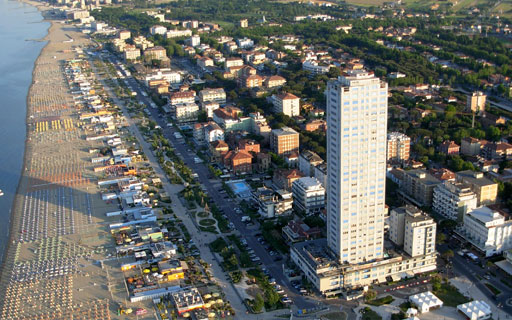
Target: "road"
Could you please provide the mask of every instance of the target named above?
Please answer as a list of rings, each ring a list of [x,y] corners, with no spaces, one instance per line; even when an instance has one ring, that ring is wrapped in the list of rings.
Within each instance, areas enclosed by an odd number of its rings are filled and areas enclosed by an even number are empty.
[[[262,264],[269,270],[271,277],[275,278],[277,283],[283,286],[284,291],[293,302],[297,308],[301,309],[310,308],[318,306],[318,302],[307,298],[299,294],[293,287],[284,274],[283,269],[283,261],[275,262],[264,247],[257,240],[255,234],[259,233],[259,228],[249,228],[246,224],[241,222],[240,217],[234,210],[238,205],[235,200],[230,199],[226,201],[221,193],[221,180],[209,179],[210,173],[206,164],[202,163],[198,164],[194,162],[195,153],[187,151],[191,148],[183,140],[179,141],[175,138],[174,133],[178,131],[173,127],[168,127],[166,119],[160,115],[158,109],[147,107],[154,121],[162,127],[163,133],[177,153],[188,167],[194,172],[198,174],[198,180],[204,187],[219,209],[221,209],[227,217],[229,221],[233,223],[240,236],[240,239],[245,238],[249,246],[261,260]],[[142,93],[145,89],[132,77],[127,77],[126,79],[129,85],[137,94],[138,101],[149,107],[151,100]],[[120,61],[114,59],[110,60],[115,64]],[[117,65],[116,69],[121,70]]]

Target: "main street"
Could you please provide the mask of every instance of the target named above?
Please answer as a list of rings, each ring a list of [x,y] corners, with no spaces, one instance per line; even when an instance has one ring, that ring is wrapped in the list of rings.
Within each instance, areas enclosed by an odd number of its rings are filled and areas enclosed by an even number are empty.
[[[176,139],[173,133],[178,132],[174,127],[168,127],[166,118],[160,115],[158,109],[149,107],[152,101],[146,96],[146,92],[135,79],[127,76],[126,80],[128,84],[137,94],[138,101],[146,105],[151,114],[152,119],[162,128],[164,136],[168,140],[187,166],[198,175],[198,180],[208,193],[218,207],[227,217],[229,221],[233,223],[240,236],[240,239],[246,239],[248,246],[254,250],[256,255],[261,259],[262,265],[270,272],[270,276],[276,279],[277,283],[283,286],[285,292],[298,309],[305,309],[318,306],[318,302],[303,296],[293,287],[283,271],[283,261],[275,262],[266,249],[257,240],[255,234],[259,233],[259,229],[249,228],[245,223],[241,222],[241,216],[236,213],[234,209],[238,206],[237,202],[231,199],[225,200],[220,188],[221,182],[215,179],[208,179],[211,174],[206,164],[194,162],[195,153],[189,151],[191,148],[181,140]],[[111,60],[119,71],[122,71],[117,64],[119,61],[115,58],[111,58]]]

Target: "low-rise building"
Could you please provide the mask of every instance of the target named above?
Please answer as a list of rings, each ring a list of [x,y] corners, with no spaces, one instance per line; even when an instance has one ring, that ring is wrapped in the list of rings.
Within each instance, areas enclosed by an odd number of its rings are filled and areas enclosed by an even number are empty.
[[[457,183],[449,181],[445,181],[445,182],[435,187],[433,197],[433,210],[437,213],[449,219],[460,221],[462,220],[463,215],[477,207],[477,196],[471,189],[469,185],[462,183]]]
[[[141,56],[141,54],[140,49],[139,49],[134,46],[130,46],[126,45],[124,51],[124,57],[125,61],[135,60]]]
[[[206,102],[201,104],[202,108],[203,111],[206,112],[208,118],[213,118],[213,112],[221,107],[220,106],[218,103],[214,102]]]
[[[507,250],[512,249],[512,222],[510,214],[504,212],[500,212],[487,206],[481,206],[469,212],[463,216],[463,225],[456,232],[487,256],[495,255]]]
[[[260,144],[255,141],[256,140],[248,139],[240,139],[238,142],[238,148],[239,150],[243,150],[247,152],[251,152],[257,154],[260,152]]]
[[[303,70],[311,72],[313,75],[322,74],[328,73],[330,69],[330,65],[321,65],[317,62],[312,60],[307,60],[303,62],[302,66]]]
[[[217,140],[210,143],[209,151],[210,155],[210,161],[216,163],[220,163],[222,160],[223,155],[225,154],[229,151],[229,147],[227,143],[225,141],[221,140]]]
[[[242,67],[244,64],[243,60],[241,58],[231,57],[230,58],[226,58],[224,65],[225,70],[228,70],[233,67]]]
[[[256,189],[253,193],[253,200],[258,208],[258,212],[262,217],[267,218],[274,218],[279,216],[291,214],[293,206],[293,200],[292,193],[283,189],[276,191],[266,187],[261,187]]]
[[[300,152],[299,161],[299,170],[306,176],[312,177],[315,176],[315,167],[318,165],[323,163],[324,161],[320,156],[312,151],[308,150],[307,150]]]
[[[303,177],[294,181],[292,185],[292,190],[294,201],[294,205],[298,210],[303,212],[309,215],[319,211],[325,207],[325,189],[322,185],[316,178],[310,177]]]
[[[286,79],[283,77],[275,75],[267,77],[266,77],[264,81],[264,86],[269,89],[273,89],[278,88],[286,84]]]
[[[495,143],[487,143],[482,147],[481,152],[482,156],[487,159],[494,160],[512,160],[512,145],[508,143],[504,142],[497,142]]]
[[[461,147],[460,151],[463,155],[470,156],[476,156],[480,154],[481,146],[481,144],[479,140],[471,137],[466,137],[461,140]]]
[[[154,46],[156,47],[147,48],[144,52],[144,56],[148,61],[155,60],[162,60],[166,58],[167,58],[166,49],[160,46]]]
[[[178,103],[180,104],[176,104],[172,105],[171,110],[171,114],[174,120],[178,122],[188,122],[197,121],[198,114],[199,110],[199,106],[197,104],[193,103]]]
[[[444,141],[439,147],[439,152],[443,153],[447,155],[458,155],[460,150],[460,146],[458,145],[453,141]]]
[[[253,156],[249,153],[245,151],[236,150],[234,151],[228,151],[223,157],[223,161],[225,166],[231,170],[236,174],[247,173],[252,173],[252,162]]]
[[[283,113],[288,116],[292,117],[300,115],[300,98],[290,93],[282,93],[276,94],[271,96],[271,101],[274,107],[274,112],[279,113]]]
[[[311,227],[306,224],[301,220],[290,220],[286,226],[282,228],[282,234],[288,243],[293,243],[301,241],[309,240],[318,238],[322,236],[322,230],[317,227]]]
[[[204,128],[204,140],[209,143],[219,140],[224,140],[224,130],[218,125],[214,122],[210,121]]]
[[[173,29],[175,30],[170,30],[166,32],[165,31],[165,36],[168,40],[169,39],[180,37],[188,37],[192,36],[192,30],[188,29],[183,30]]]
[[[197,59],[197,65],[202,68],[205,69],[209,67],[213,67],[214,65],[214,60],[208,57],[201,57]]]
[[[217,104],[224,105],[226,102],[226,94],[223,88],[218,88],[210,89],[212,88],[208,88],[201,90],[199,93],[199,98],[201,103],[212,102],[219,103]]]
[[[193,103],[195,102],[195,98],[196,96],[195,91],[191,90],[189,91],[180,91],[172,93],[169,100],[170,105]]]
[[[456,173],[456,181],[461,182],[468,184],[477,197],[477,205],[481,206],[493,204],[496,202],[498,191],[498,184],[491,180],[485,177],[482,172],[474,172],[470,170],[462,171]]]
[[[276,189],[280,189],[291,190],[293,182],[304,176],[296,169],[278,169],[274,171],[273,181],[273,185],[274,185]]]
[[[159,25],[155,25],[150,28],[150,34],[153,35],[157,35],[157,34],[161,35],[165,35],[167,31],[167,28],[163,26]]]

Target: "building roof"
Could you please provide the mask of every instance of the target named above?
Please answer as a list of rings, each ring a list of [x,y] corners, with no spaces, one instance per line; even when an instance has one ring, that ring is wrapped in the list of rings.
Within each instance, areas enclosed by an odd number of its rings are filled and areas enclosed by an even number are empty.
[[[277,98],[281,100],[293,100],[300,99],[300,98],[290,93],[285,92],[277,95]]]
[[[403,171],[406,175],[420,179],[424,183],[429,185],[433,185],[441,183],[441,181],[429,173],[425,170],[421,169],[413,169],[415,170],[411,170]]]
[[[476,300],[464,304],[458,305],[457,308],[459,311],[465,314],[467,318],[472,320],[475,319],[479,319],[491,314],[492,312],[490,307],[487,303],[483,301]]]
[[[421,293],[409,297],[409,300],[420,308],[420,309],[424,309],[428,308],[429,309],[435,307],[439,307],[443,305],[443,302],[436,296],[432,293],[432,292],[429,291]]]
[[[272,75],[274,76],[270,76],[265,80],[270,81],[286,81],[286,79],[284,77],[276,75]]]
[[[493,185],[495,184],[495,182],[485,177],[483,173],[481,172],[476,172],[469,170],[465,170],[467,171],[461,171],[456,173],[457,177],[463,178],[463,179],[469,183],[480,186],[480,187],[484,186]]]
[[[323,162],[323,160],[319,155],[312,151],[308,150],[303,150],[305,151],[301,152],[300,156],[311,163],[322,162]]]
[[[289,127],[283,127],[279,129],[274,129],[272,130],[272,134],[278,136],[282,135],[286,135],[297,134],[298,136],[298,132],[293,129]]]
[[[228,148],[228,146],[226,142],[222,140],[217,140],[210,143],[210,144],[213,148],[217,149],[224,148]]]
[[[175,92],[171,95],[171,99],[187,98],[191,98],[195,97],[195,92],[193,91],[178,91],[180,92]]]

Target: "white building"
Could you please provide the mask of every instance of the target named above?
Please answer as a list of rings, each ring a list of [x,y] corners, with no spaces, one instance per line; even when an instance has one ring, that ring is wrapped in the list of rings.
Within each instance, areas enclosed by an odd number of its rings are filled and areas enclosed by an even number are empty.
[[[443,301],[442,301],[430,291],[426,291],[428,292],[419,293],[409,297],[409,301],[416,306],[419,312],[421,313],[425,313],[430,311],[433,309],[441,308],[443,305]]]
[[[316,178],[308,177],[303,177],[294,181],[292,185],[292,190],[294,202],[295,206],[301,211],[305,212],[307,214],[317,212],[325,207],[325,188],[321,184]]]
[[[163,26],[159,25],[155,25],[150,28],[150,34],[153,35],[159,34],[161,35],[165,35],[167,32],[167,28]]]
[[[327,240],[329,245],[339,256],[341,261],[356,263],[382,258],[383,249],[385,198],[387,111],[387,84],[376,77],[370,72],[362,70],[351,70],[347,75],[329,83],[327,90],[327,152],[328,176],[327,189],[329,193],[327,207]],[[358,241],[352,240],[355,235]]]
[[[220,107],[221,106],[217,103],[213,102],[205,102],[207,103],[202,103],[202,110],[206,112],[208,118],[213,118],[213,111],[219,109]]]
[[[403,246],[404,251],[413,257],[432,254],[435,250],[436,224],[433,219],[416,207],[408,204],[407,206],[396,208],[390,211],[389,226],[389,237],[392,242],[399,246]]]
[[[390,132],[387,137],[387,160],[406,161],[409,159],[410,153],[410,138],[406,135],[399,132]]]
[[[330,69],[330,66],[320,65],[315,61],[311,60],[307,60],[303,62],[302,66],[303,70],[311,72],[313,75],[322,74],[328,73]]]
[[[449,219],[462,221],[463,215],[477,207],[477,195],[472,191],[470,186],[462,183],[456,183],[447,181],[435,187],[433,195],[433,210],[438,213]]]
[[[215,141],[220,140],[224,140],[224,131],[219,125],[214,122],[210,122],[204,129],[205,137],[205,141],[209,143]]]
[[[304,175],[305,176],[311,176],[309,177],[315,176],[315,167],[323,163],[324,162],[322,158],[317,154],[316,153],[309,150],[305,150],[299,154],[299,169]],[[322,184],[322,180],[318,179],[319,180]]]
[[[254,41],[250,39],[245,37],[245,38],[238,39],[237,38],[236,43],[240,49],[246,49],[254,47]]]
[[[290,93],[281,93],[272,95],[271,100],[274,107],[274,112],[279,113],[283,113],[288,116],[292,117],[300,115],[300,98]]]
[[[492,314],[492,311],[490,307],[485,301],[475,300],[470,302],[463,304],[457,306],[457,310],[465,315],[466,319],[473,320],[482,320],[491,318]]]
[[[306,278],[321,292],[327,296],[343,293],[345,289],[358,288],[375,283],[387,282],[386,278],[400,279],[415,274],[436,270],[436,252],[413,257],[384,249],[384,217],[386,213],[385,196],[387,112],[387,84],[375,77],[373,73],[362,70],[351,70],[343,76],[329,82],[326,90],[327,108],[327,177],[327,239],[312,240],[292,245],[290,252],[291,259],[303,272]]]
[[[145,78],[144,78],[146,86],[148,86],[150,81],[155,80],[165,80],[171,84],[176,84],[181,83],[183,79],[181,74],[170,69],[161,69],[157,71],[145,76]]]
[[[165,33],[165,37],[168,39],[180,37],[187,37],[192,36],[192,32],[190,29],[182,30],[174,29],[176,30],[170,30]]]
[[[227,58],[224,63],[225,69],[228,70],[229,68],[236,67],[240,67],[244,65],[244,63],[242,59],[241,58],[231,57],[232,58]]]
[[[179,122],[183,122],[196,121],[198,116],[199,108],[197,104],[195,103],[180,103],[178,104],[172,105],[172,116],[175,120]]]
[[[192,47],[196,47],[200,45],[201,44],[201,40],[199,35],[192,35],[188,40],[189,45]]]
[[[253,192],[252,198],[258,207],[258,212],[262,217],[267,218],[273,218],[278,216],[285,215],[292,213],[293,204],[293,200],[292,193],[285,190],[281,190],[275,191],[271,189],[265,187],[261,187]]]
[[[226,103],[226,94],[224,89],[222,88],[208,88],[201,90],[199,93],[199,98],[201,103],[212,102],[218,103],[218,104],[222,105]]]
[[[471,211],[463,216],[463,226],[457,230],[459,234],[481,251],[487,256],[489,256],[500,253],[506,250],[512,249],[512,221],[509,215],[507,215],[508,220],[499,212],[485,206],[482,206]]]

